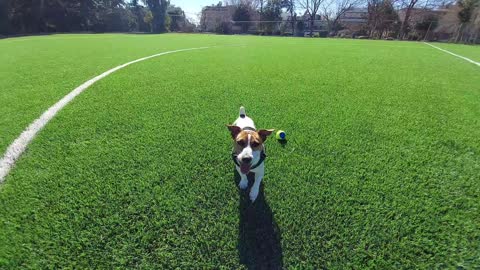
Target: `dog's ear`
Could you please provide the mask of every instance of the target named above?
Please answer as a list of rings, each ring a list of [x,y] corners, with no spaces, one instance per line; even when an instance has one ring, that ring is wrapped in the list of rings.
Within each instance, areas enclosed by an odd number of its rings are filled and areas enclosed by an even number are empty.
[[[241,128],[237,126],[231,125],[227,125],[227,127],[230,131],[231,135],[234,141],[236,139],[238,135],[241,131]]]
[[[263,130],[259,130],[258,133],[264,143],[266,141],[267,137],[271,135],[274,131],[274,129],[267,129],[269,130],[261,129]]]

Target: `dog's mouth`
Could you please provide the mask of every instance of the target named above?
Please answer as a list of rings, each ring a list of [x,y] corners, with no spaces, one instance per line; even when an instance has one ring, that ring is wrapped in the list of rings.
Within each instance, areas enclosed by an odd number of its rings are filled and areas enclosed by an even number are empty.
[[[250,163],[243,163],[240,165],[240,169],[242,173],[242,174],[246,174],[250,171],[251,165]]]

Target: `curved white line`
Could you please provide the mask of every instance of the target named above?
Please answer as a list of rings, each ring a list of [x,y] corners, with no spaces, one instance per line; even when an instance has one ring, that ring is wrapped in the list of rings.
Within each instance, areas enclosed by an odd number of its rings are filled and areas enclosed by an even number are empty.
[[[141,58],[121,65],[111,69],[87,81],[76,88],[47,110],[37,119],[28,126],[21,134],[7,149],[4,155],[0,161],[0,184],[3,183],[6,177],[17,161],[26,149],[28,145],[38,133],[42,129],[43,129],[50,120],[62,109],[76,97],[96,82],[115,72],[132,64],[147,60],[152,58],[174,53],[196,50],[208,49],[214,47],[199,47],[195,48],[190,48],[164,52]]]
[[[438,47],[434,45],[430,44],[426,42],[424,42],[425,44],[437,49],[444,52],[452,55],[467,61],[474,64],[478,66],[480,66],[480,63],[466,57],[456,54],[444,49]]]

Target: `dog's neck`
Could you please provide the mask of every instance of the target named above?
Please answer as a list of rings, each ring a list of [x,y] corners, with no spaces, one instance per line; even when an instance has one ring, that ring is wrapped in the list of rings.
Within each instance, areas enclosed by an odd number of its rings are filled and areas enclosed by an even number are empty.
[[[265,147],[263,144],[259,160],[249,169],[252,170],[253,170],[259,167],[265,160],[267,156],[266,153]],[[238,154],[233,150],[232,151],[232,156],[233,162],[234,162],[236,166],[240,166],[240,165],[237,159]]]

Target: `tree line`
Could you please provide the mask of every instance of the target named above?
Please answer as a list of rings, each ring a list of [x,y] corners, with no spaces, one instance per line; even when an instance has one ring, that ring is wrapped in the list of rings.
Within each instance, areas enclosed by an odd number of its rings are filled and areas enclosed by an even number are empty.
[[[0,34],[7,35],[57,32],[149,32],[160,33],[170,31],[193,31],[194,26],[186,17],[184,12],[181,8],[170,4],[169,0],[146,0],[142,1],[134,0],[130,1],[120,0],[38,0],[34,1],[28,0],[0,0]]]
[[[271,34],[282,31],[271,22],[285,21],[282,15],[288,14],[288,19],[282,24],[283,28],[290,28],[293,35],[303,35],[306,30],[312,37],[319,21],[326,24],[325,35],[340,36],[346,31],[341,17],[354,7],[366,9],[366,22],[362,29],[355,30],[357,35],[375,38],[421,39],[436,29],[454,34],[451,39],[458,42],[476,42],[480,37],[480,0],[228,0],[216,6],[235,6],[233,20],[245,33],[254,21],[260,21],[260,27],[264,33]],[[195,25],[190,22],[181,8],[170,4],[170,0],[8,0],[0,0],[0,35],[7,35],[56,32],[148,32],[159,33],[171,31],[180,31],[189,32],[194,31]],[[419,21],[410,22],[418,9],[430,10],[444,8],[445,12],[440,16],[432,14],[425,16]],[[221,26],[219,30],[225,34],[225,27]],[[414,36],[417,32],[422,32],[424,36]]]
[[[262,29],[262,33],[274,33],[267,28],[272,27],[273,22],[282,21],[281,14],[289,14],[286,23],[283,17],[283,25],[288,24],[292,35],[302,35],[306,32],[313,36],[316,27],[316,23],[320,21],[326,25],[321,32],[325,32],[325,35],[336,36],[346,28],[342,21],[343,16],[354,8],[367,10],[364,18],[366,22],[361,29],[354,30],[360,35],[372,38],[425,39],[436,30],[454,33],[451,40],[459,42],[478,42],[480,37],[480,0],[348,0],[227,0],[216,5],[218,6],[227,5],[236,7],[233,17],[233,21],[242,28],[243,33],[257,20],[261,21],[258,26]],[[419,12],[424,14],[414,20],[411,17],[418,17]]]

